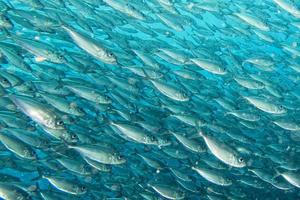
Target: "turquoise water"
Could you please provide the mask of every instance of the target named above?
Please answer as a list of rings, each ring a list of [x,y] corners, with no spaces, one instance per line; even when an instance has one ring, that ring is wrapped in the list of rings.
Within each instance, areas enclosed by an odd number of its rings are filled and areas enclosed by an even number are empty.
[[[300,120],[299,116],[300,94],[300,50],[298,46],[300,23],[300,2],[295,0],[256,0],[252,1],[236,0],[129,0],[0,0],[0,142],[0,198],[11,200],[35,199],[48,200],[73,199],[83,200],[96,199],[144,199],[149,200],[168,199],[215,200],[220,199],[295,200],[300,199]]]

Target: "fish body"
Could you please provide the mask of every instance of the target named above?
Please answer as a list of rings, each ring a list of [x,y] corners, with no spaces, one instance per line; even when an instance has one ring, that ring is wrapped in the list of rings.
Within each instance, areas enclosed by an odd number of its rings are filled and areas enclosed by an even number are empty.
[[[235,150],[229,146],[208,135],[202,132],[198,133],[202,136],[207,146],[212,153],[214,155],[220,160],[226,164],[227,164],[234,167],[241,168],[246,166],[246,163],[243,157],[240,157],[239,153]]]

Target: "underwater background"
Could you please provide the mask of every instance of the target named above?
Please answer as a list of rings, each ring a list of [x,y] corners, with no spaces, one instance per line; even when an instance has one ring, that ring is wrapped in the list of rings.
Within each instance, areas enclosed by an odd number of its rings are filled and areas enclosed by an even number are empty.
[[[236,200],[242,199],[271,200],[300,200],[300,47],[300,1],[296,0],[65,0],[0,0],[0,199],[15,200],[103,200],[148,200],[179,199]]]

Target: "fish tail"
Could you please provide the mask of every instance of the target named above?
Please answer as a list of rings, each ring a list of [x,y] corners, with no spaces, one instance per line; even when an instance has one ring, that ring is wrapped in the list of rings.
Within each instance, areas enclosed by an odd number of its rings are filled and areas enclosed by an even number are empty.
[[[199,130],[198,133],[201,137],[204,137],[204,132],[201,130]]]
[[[223,115],[226,116],[227,116],[231,114],[233,112],[227,112]]]
[[[279,167],[278,167],[274,169],[275,173],[276,173],[273,178],[274,179],[280,176],[281,176],[283,170]]]
[[[134,152],[131,154],[136,155],[137,155],[141,157],[141,155],[136,148],[134,148]]]
[[[103,120],[104,124],[108,124],[108,125],[112,124],[112,122],[109,118],[107,114],[102,114],[102,122]]]
[[[39,194],[41,190],[40,189],[38,182],[35,182],[35,183],[31,185],[26,188],[28,192],[29,192],[32,197],[38,198],[40,197],[39,195],[41,194]]]
[[[145,69],[143,68],[141,68],[143,72],[145,75],[145,79],[148,80],[153,80],[149,75]]]
[[[14,6],[8,1],[5,2],[7,7],[8,7],[8,10],[7,11],[14,9]]]
[[[35,184],[33,184],[27,187],[27,190],[31,192],[35,192],[39,190],[39,187],[38,182],[35,182]]]
[[[43,91],[38,91],[35,93],[35,97],[39,97],[42,98],[43,96],[41,95],[46,93]]]
[[[226,79],[224,81],[224,86],[228,86],[231,85],[232,82],[233,84],[234,80],[234,75],[230,74],[232,73],[227,73],[226,75]]]
[[[0,29],[2,33],[3,31],[3,35],[1,35],[0,40],[1,41],[9,38],[10,40],[12,37],[12,36],[10,32],[5,28],[2,28]]]
[[[56,15],[59,22],[58,28],[59,27],[61,27],[62,28],[67,26],[67,23],[59,16],[61,15],[56,14],[58,15]]]
[[[37,167],[37,170],[36,170],[38,174],[38,176],[30,180],[33,181],[37,181],[44,178],[44,169],[43,171],[42,167]]]

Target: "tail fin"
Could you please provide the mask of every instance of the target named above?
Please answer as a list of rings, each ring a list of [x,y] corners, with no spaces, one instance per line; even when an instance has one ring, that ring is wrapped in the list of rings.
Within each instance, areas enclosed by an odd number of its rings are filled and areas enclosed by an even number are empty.
[[[205,133],[201,130],[199,130],[198,134],[200,135],[198,136],[204,137],[205,135]]]
[[[33,181],[37,181],[44,178],[44,169],[43,171],[42,167],[37,167],[37,170],[38,176],[30,180]]]
[[[111,125],[112,123],[112,122],[109,118],[107,114],[102,114],[102,117],[104,124]]]
[[[277,167],[277,168],[274,169],[276,174],[274,175],[273,179],[277,178],[277,177],[281,176],[282,172],[281,173],[282,169],[281,169]]]
[[[60,27],[63,27],[61,28],[66,27],[67,27],[67,23],[63,20],[59,14],[56,15],[59,22]]]
[[[4,40],[8,38],[11,38],[11,35],[7,29],[3,28],[0,29],[1,31],[2,33],[3,31],[3,35],[0,36],[0,41]]]

